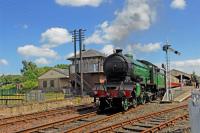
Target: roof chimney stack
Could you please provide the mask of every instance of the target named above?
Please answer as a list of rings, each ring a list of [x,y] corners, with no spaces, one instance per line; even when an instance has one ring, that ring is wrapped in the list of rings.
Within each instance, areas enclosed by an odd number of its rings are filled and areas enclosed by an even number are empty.
[[[83,44],[83,47],[82,51],[86,51],[85,44]]]
[[[122,54],[122,49],[116,49],[116,53],[118,54]]]

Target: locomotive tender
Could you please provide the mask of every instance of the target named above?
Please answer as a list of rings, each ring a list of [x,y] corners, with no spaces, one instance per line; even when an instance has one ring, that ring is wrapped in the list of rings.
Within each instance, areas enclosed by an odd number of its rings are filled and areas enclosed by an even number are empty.
[[[97,97],[99,101],[99,109],[102,111],[108,108],[120,108],[126,110],[131,106],[135,107],[139,104],[144,104],[145,102],[149,102],[158,98],[164,95],[165,91],[165,71],[159,68],[151,63],[147,61],[141,60],[134,60],[132,55],[129,54],[123,55],[121,49],[116,49],[116,52],[107,57],[104,62],[104,72],[107,80],[103,83],[97,84],[94,89],[93,88],[95,101]]]

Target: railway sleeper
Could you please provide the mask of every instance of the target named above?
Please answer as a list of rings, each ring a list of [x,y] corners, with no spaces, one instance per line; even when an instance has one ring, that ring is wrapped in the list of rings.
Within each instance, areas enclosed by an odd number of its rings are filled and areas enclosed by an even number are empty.
[[[154,122],[144,122],[146,123],[142,123],[138,124],[138,126],[142,125],[142,127],[150,128],[160,124],[161,123],[158,124]]]
[[[140,124],[137,124],[134,126],[138,126],[146,128],[152,128],[154,125],[142,123],[138,123]]]
[[[145,127],[137,126],[133,125],[135,126],[128,125],[126,126],[124,126],[123,129],[128,130],[134,132],[141,132],[145,130],[146,128]]]

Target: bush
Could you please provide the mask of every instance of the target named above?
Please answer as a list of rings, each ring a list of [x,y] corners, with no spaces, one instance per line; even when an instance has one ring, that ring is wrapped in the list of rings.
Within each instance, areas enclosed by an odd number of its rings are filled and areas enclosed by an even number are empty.
[[[24,91],[28,91],[37,87],[38,87],[38,82],[36,82],[38,81],[28,80],[24,82],[23,85],[23,89]]]
[[[17,87],[13,84],[6,84],[8,85],[4,85],[0,88],[5,89],[13,89]]]

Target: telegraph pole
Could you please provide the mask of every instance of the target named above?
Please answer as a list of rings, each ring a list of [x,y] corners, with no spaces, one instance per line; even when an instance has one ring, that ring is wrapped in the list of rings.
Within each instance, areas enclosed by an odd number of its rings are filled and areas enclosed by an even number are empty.
[[[84,38],[85,40],[85,37],[84,32],[87,30],[80,29],[78,30],[76,30],[72,31],[72,40],[74,43],[74,61],[75,67],[74,65],[75,71],[75,89],[77,89],[77,75],[78,77],[77,72],[81,73],[80,74],[80,81],[81,79],[80,83],[81,91],[81,96],[83,96],[83,79],[82,64],[82,52],[83,48],[82,47],[83,43],[82,45]],[[77,54],[76,56],[77,51],[76,42],[79,41],[79,48],[80,52],[79,53],[80,60],[81,61],[77,62]],[[79,67],[78,69],[77,67],[77,63]]]
[[[83,96],[83,86],[84,88],[83,83],[83,78],[82,65],[82,43],[85,37],[84,32],[86,31],[82,29],[79,29],[79,41],[80,55],[80,70],[81,84],[81,96]]]
[[[75,89],[77,89],[77,70],[76,65],[77,67],[76,63],[77,65],[77,59],[76,55],[77,51],[76,53],[76,48],[77,34],[77,30],[74,30],[72,33],[72,40],[74,43],[74,63],[75,77],[74,75],[75,79]]]

